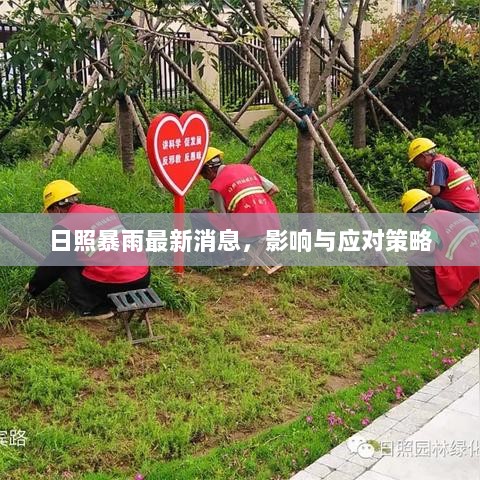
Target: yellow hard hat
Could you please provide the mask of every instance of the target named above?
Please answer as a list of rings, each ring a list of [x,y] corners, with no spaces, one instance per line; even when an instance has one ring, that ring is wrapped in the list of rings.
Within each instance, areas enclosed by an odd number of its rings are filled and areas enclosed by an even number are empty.
[[[224,152],[218,149],[213,147],[209,147],[207,151],[207,153],[203,162],[203,164],[205,164],[210,161],[216,157],[220,157],[220,160],[223,160],[224,156]]]
[[[432,197],[430,194],[423,190],[419,189],[411,189],[403,194],[400,203],[403,212],[405,213],[409,212],[416,206],[423,201],[427,200],[430,201]]]
[[[427,138],[416,138],[411,142],[409,146],[408,151],[409,162],[411,162],[419,155],[437,146],[434,142]]]
[[[74,195],[80,194],[80,191],[71,183],[65,180],[56,180],[49,183],[45,188],[43,193],[43,197],[44,211],[46,211],[49,207],[58,202]]]

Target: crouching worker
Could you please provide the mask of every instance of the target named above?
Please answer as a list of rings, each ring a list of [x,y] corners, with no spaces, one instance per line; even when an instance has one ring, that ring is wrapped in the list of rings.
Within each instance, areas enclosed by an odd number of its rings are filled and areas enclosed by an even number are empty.
[[[114,210],[94,205],[86,205],[79,202],[80,191],[72,184],[65,180],[56,180],[46,186],[43,194],[44,212],[54,214],[55,230],[70,231],[70,245],[75,245],[74,230],[94,230],[93,236],[97,241],[100,230],[118,231],[119,247],[114,251],[97,251],[94,246],[91,250],[74,252],[75,248],[65,252],[52,251],[38,268],[25,288],[35,298],[58,279],[62,279],[68,287],[71,301],[82,318],[106,319],[114,315],[112,310],[113,306],[106,294],[149,287],[150,272],[145,253],[122,254],[122,234],[119,232],[125,228]],[[110,267],[105,265],[106,260],[111,261]],[[124,261],[128,254],[128,262]]]
[[[426,171],[428,185],[426,188],[427,192],[432,195],[432,204],[434,208],[459,213],[476,213],[480,211],[480,201],[474,181],[467,171],[456,162],[449,158],[436,152],[436,144],[427,138],[417,138],[411,142],[408,151],[409,161],[417,167]]]
[[[217,212],[225,214],[258,214],[254,217],[238,215],[229,217],[232,225],[222,225],[222,227],[235,228],[239,233],[239,238],[247,239],[267,234],[266,230],[279,228],[278,212],[275,204],[271,197],[280,191],[278,187],[269,180],[259,175],[252,166],[244,164],[223,164],[224,153],[218,149],[210,147],[207,152],[200,175],[210,182],[209,194]],[[193,213],[205,213],[201,210],[194,210]],[[212,228],[211,224],[202,227]]]
[[[411,218],[424,229],[430,231],[431,247],[430,252],[422,252],[409,259],[409,268],[417,305],[417,314],[432,312],[444,312],[460,303],[474,283],[480,280],[480,236],[478,228],[467,218],[460,214],[443,210],[435,210],[432,205],[432,195],[420,189],[413,189],[406,192],[401,199],[401,206],[404,213],[413,214]]]
[[[217,213],[210,213],[206,210],[193,209],[192,214],[204,214],[192,216],[192,229],[197,230],[203,230],[224,231],[228,229],[238,233],[238,243],[243,244],[254,244],[265,238],[268,230],[280,230],[280,223],[277,208],[272,198],[279,190],[277,186],[267,179],[259,175],[252,166],[244,164],[223,164],[224,153],[216,148],[210,147],[207,152],[200,175],[209,182],[209,196]],[[215,259],[211,256],[212,265],[218,262],[222,264],[237,264],[244,261],[242,250],[235,254],[239,255],[236,260],[233,253],[217,252]]]

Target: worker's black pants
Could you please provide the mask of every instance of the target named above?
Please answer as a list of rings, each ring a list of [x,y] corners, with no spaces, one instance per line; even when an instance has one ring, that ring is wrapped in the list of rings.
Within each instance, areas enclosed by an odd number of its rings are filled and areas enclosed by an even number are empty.
[[[460,208],[454,204],[450,201],[442,199],[437,196],[434,196],[431,201],[432,205],[435,209],[441,210],[445,210],[450,211],[456,213],[468,213],[472,214],[472,212],[469,212]]]
[[[148,288],[150,281],[150,272],[146,275],[138,280],[126,283],[105,283],[93,281],[83,276],[82,273],[83,267],[66,267],[61,277],[63,281],[67,284],[70,294],[70,300],[81,313],[104,313],[110,310],[114,306],[106,295],[113,293],[144,288]]]
[[[443,301],[438,292],[434,267],[432,266],[433,262],[433,254],[424,254],[412,255],[408,260],[408,264],[412,283],[415,295],[415,302],[418,308],[424,308],[441,305]]]

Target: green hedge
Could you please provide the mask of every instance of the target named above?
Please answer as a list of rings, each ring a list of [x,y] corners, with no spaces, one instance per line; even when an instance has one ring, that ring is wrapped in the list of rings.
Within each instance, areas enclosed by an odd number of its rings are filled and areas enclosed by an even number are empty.
[[[410,188],[421,188],[424,184],[424,172],[411,166],[407,160],[407,153],[409,140],[401,134],[388,132],[378,134],[372,137],[370,145],[362,149],[355,149],[350,145],[349,132],[345,126],[338,123],[331,135],[337,143],[340,151],[361,183],[370,190],[387,200],[396,200],[406,190]],[[462,166],[466,167],[474,178],[478,178],[480,153],[480,145],[478,141],[480,128],[479,124],[472,124],[466,117],[460,118],[445,117],[437,128],[426,125],[414,133],[418,136],[425,136],[430,138],[437,144],[439,152],[456,159]],[[318,181],[331,182],[328,173],[321,162],[316,162],[315,176]]]
[[[409,56],[408,60],[388,88],[386,92],[382,92],[382,101],[398,116],[405,121],[408,126],[414,127],[420,124],[436,124],[441,123],[444,116],[457,116],[467,115],[479,122],[480,102],[480,62],[478,56],[474,59],[467,50],[453,43],[439,41],[431,49],[426,41],[414,49]],[[383,68],[385,73],[398,58],[394,55]],[[382,78],[381,72],[377,78]]]

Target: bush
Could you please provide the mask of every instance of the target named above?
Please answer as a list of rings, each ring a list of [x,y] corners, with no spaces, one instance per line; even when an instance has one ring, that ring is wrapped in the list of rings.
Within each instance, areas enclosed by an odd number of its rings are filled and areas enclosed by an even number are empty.
[[[36,155],[45,152],[52,139],[47,130],[36,122],[31,122],[15,129],[4,138],[0,143],[0,165],[11,166],[15,165],[20,161],[26,160],[33,155]],[[0,124],[5,124],[5,122],[0,122]]]
[[[421,188],[424,184],[424,172],[419,169],[414,168],[407,162],[407,149],[410,141],[402,135],[388,131],[373,136],[369,146],[362,149],[355,149],[350,145],[348,131],[344,124],[337,123],[332,134],[340,151],[363,186],[374,192],[384,199],[396,201],[403,192],[410,188]],[[445,117],[439,125],[441,129],[428,125],[424,126],[416,135],[430,137],[438,146],[438,151],[452,158],[456,158],[462,166],[466,167],[473,177],[478,177],[480,146],[477,140],[478,136],[478,126],[469,122],[468,117],[459,118]],[[331,178],[321,161],[316,161],[315,178],[323,182],[332,183]]]
[[[457,116],[467,115],[478,123],[480,107],[480,63],[478,59],[471,56],[466,49],[455,44],[439,40],[432,48],[425,42],[413,50],[407,62],[388,88],[382,95],[382,101],[398,116],[410,126],[414,126],[425,123],[433,125],[439,124],[444,116]],[[395,55],[384,67],[385,71],[396,61]]]

